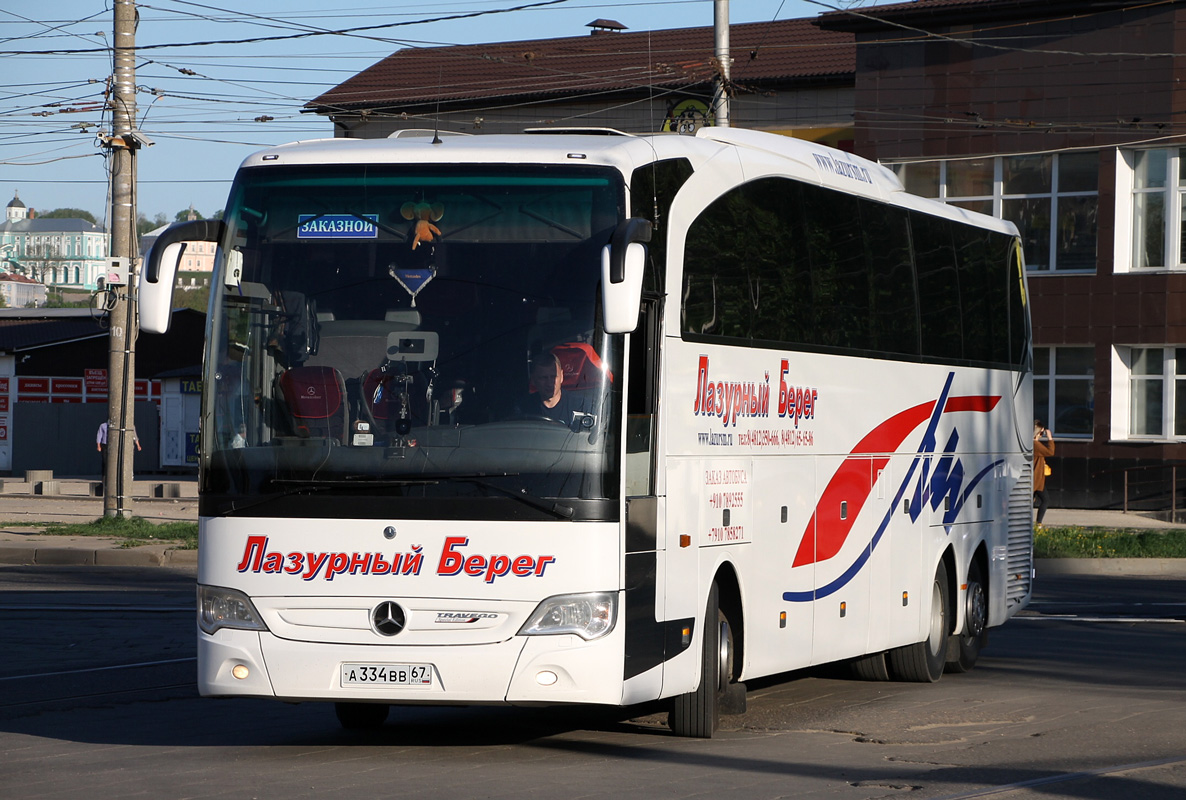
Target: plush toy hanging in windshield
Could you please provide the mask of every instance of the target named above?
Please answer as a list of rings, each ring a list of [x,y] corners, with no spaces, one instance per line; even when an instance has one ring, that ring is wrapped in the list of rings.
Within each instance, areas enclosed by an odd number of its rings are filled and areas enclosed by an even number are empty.
[[[400,210],[401,216],[414,223],[407,238],[411,241],[411,251],[417,255],[412,260],[422,265],[402,267],[394,263],[389,266],[389,274],[412,296],[411,307],[416,307],[416,295],[437,275],[434,260],[436,243],[440,241],[441,231],[434,223],[439,221],[444,215],[443,205],[438,203],[408,202],[403,204]]]

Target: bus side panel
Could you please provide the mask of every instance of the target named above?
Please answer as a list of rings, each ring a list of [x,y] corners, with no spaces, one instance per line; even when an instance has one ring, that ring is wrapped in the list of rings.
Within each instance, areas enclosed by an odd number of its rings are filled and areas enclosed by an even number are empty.
[[[694,619],[693,641],[686,651],[667,661],[664,668],[662,696],[671,696],[691,691],[699,682],[704,599],[707,595],[707,586],[702,587],[697,577],[700,573],[699,532],[702,526],[701,507],[697,494],[702,488],[702,463],[699,459],[673,458],[666,460],[666,485],[668,496],[665,536],[665,588],[662,613],[665,620]]]
[[[913,642],[919,623],[920,550],[922,543],[919,531],[912,522],[906,508],[909,497],[897,497],[901,482],[908,473],[914,456],[898,455],[890,459],[875,478],[875,497],[884,498],[885,506],[882,518],[885,528],[882,545],[875,549],[869,566],[871,570],[871,611],[868,652],[876,652]]]
[[[810,557],[817,559],[816,622],[812,663],[825,663],[863,654],[868,640],[870,616],[870,542],[873,536],[874,507],[861,514],[865,500],[871,497],[873,459],[854,456],[842,457],[826,456],[815,459],[817,484],[826,486],[816,509],[816,542],[813,555],[800,550],[797,561]],[[834,548],[838,539],[844,540],[838,551]],[[851,528],[851,534],[843,537],[841,533]]]
[[[736,548],[736,560],[743,599],[745,661],[741,680],[773,674],[803,667],[811,663],[815,605],[810,602],[788,602],[783,597],[784,591],[801,595],[814,591],[815,564],[792,566],[796,552],[805,536],[814,537],[812,520],[816,491],[812,456],[755,458],[753,486],[755,540],[752,545]]]

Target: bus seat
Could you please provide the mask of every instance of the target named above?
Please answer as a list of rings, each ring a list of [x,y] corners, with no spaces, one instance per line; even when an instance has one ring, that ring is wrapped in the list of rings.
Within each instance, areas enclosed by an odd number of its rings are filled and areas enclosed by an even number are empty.
[[[390,309],[385,312],[385,321],[394,324],[389,327],[389,331],[410,330],[414,330],[418,329],[421,323],[421,315],[419,309],[407,308]]]
[[[348,441],[348,420],[345,383],[339,371],[329,366],[302,366],[286,370],[278,380],[281,397],[294,435],[304,438],[325,438],[342,442]]]
[[[393,431],[400,412],[400,402],[399,398],[400,384],[376,368],[362,378],[361,388],[362,396],[368,413],[374,421],[378,433],[389,433]],[[426,374],[419,372],[412,372],[412,381],[408,388],[410,419],[413,426],[422,426],[428,424],[429,414],[427,395],[428,379]],[[381,385],[382,390],[377,392]]]
[[[590,344],[583,342],[570,342],[553,347],[551,351],[559,360],[563,373],[562,390],[577,390],[590,388],[600,385],[602,372],[612,383],[613,375],[606,368],[596,351]]]

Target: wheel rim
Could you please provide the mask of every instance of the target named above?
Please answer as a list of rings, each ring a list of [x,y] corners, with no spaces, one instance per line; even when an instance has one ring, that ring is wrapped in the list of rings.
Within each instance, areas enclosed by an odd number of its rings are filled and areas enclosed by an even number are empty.
[[[932,603],[930,619],[930,630],[928,638],[928,646],[931,654],[935,656],[945,644],[945,611],[943,607],[942,589],[937,579],[933,584],[932,593]]]
[[[979,582],[970,582],[967,589],[965,630],[967,635],[974,638],[980,636],[986,626],[987,618],[987,599],[982,586]]]

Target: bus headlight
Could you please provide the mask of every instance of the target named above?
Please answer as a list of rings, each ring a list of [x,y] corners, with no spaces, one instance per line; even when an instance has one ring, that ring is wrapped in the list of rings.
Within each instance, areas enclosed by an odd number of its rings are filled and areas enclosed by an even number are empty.
[[[245,594],[236,590],[219,587],[198,585],[198,623],[201,630],[211,635],[221,628],[230,628],[248,630],[267,630],[258,612]]]
[[[609,592],[590,593],[553,596],[542,601],[528,618],[519,631],[519,635],[538,635],[575,634],[587,640],[597,639],[609,633],[615,626],[617,594]]]

